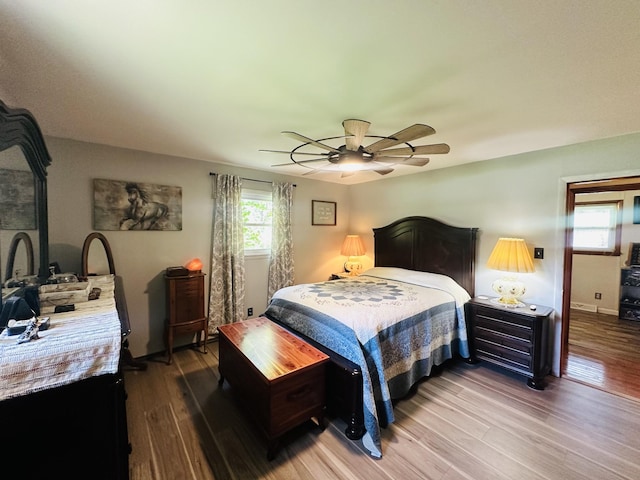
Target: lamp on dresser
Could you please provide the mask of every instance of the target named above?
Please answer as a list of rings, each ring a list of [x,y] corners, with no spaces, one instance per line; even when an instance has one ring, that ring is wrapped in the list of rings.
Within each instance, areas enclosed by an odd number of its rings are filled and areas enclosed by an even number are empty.
[[[512,274],[531,273],[535,271],[532,258],[528,250],[524,239],[518,238],[504,238],[499,238],[487,262],[487,267],[493,269],[511,273],[492,282],[492,288],[499,296],[494,302],[504,306],[519,307],[525,305],[518,300],[526,291],[524,283]]]
[[[341,255],[349,257],[347,261],[344,265],[344,270],[353,276],[359,275],[362,269],[362,264],[356,257],[362,256],[367,252],[359,235],[347,235],[343,243],[341,250]]]

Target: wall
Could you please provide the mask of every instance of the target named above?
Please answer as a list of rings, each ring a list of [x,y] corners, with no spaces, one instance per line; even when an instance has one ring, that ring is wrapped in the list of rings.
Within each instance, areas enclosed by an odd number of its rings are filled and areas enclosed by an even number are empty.
[[[162,351],[165,319],[164,271],[167,266],[183,265],[196,256],[204,262],[203,271],[209,276],[213,181],[208,172],[237,174],[250,179],[288,181],[295,183],[293,221],[295,271],[297,283],[325,280],[333,271],[339,271],[344,260],[338,253],[349,223],[349,207],[348,187],[329,183],[193,160],[49,137],[46,141],[53,162],[48,171],[49,236],[51,261],[58,261],[64,271],[80,271],[82,246],[86,236],[93,231],[92,218],[93,200],[92,179],[97,178],[182,186],[183,231],[102,231],[112,247],[116,270],[123,278],[131,323],[130,348],[135,357]],[[252,306],[257,314],[266,307],[266,270],[263,263],[247,262],[248,285],[246,306]],[[336,201],[339,207],[336,227],[311,226],[311,199]]]
[[[640,174],[637,158],[640,150],[640,133],[605,140],[419,173],[347,187],[303,178],[289,178],[267,172],[233,168],[229,166],[54,138],[46,139],[54,162],[49,170],[49,211],[51,258],[70,271],[79,270],[81,246],[86,235],[92,231],[92,178],[101,178],[183,186],[183,230],[179,232],[104,232],[113,247],[117,270],[124,278],[133,330],[130,340],[132,353],[136,356],[161,351],[164,322],[164,298],[162,274],[167,266],[180,265],[197,256],[204,260],[206,274],[209,269],[212,201],[210,171],[238,174],[249,178],[292,181],[298,185],[295,193],[294,224],[296,279],[298,283],[324,280],[331,272],[340,271],[345,258],[338,256],[341,243],[346,233],[362,234],[369,253],[363,260],[365,268],[372,265],[373,238],[372,229],[409,215],[428,215],[454,225],[479,227],[479,236],[475,293],[493,295],[489,285],[498,273],[483,267],[499,235],[524,237],[530,247],[544,247],[545,259],[535,260],[536,272],[527,276],[527,301],[551,306],[556,309],[554,360],[554,373],[559,375],[559,350],[563,281],[564,219],[566,183],[570,182]],[[311,199],[338,201],[337,227],[310,226]]]
[[[640,133],[616,138],[508,157],[352,186],[351,191],[351,231],[362,234],[369,248],[373,245],[372,227],[380,227],[407,215],[427,215],[456,226],[479,227],[479,237],[476,276],[476,294],[494,295],[489,285],[499,273],[488,269],[484,265],[499,235],[523,237],[531,248],[544,247],[544,260],[534,260],[536,272],[525,276],[528,291],[524,299],[529,302],[552,306],[555,310],[553,366],[554,374],[559,375],[560,334],[563,283],[564,217],[567,182],[608,178],[638,174],[638,153],[640,149]]]
[[[574,254],[573,259],[571,299],[572,308],[577,308],[589,311],[597,311],[601,313],[618,316],[620,284],[620,270],[628,260],[629,246],[630,242],[640,243],[640,224],[633,224],[633,207],[634,197],[640,195],[640,190],[627,190],[629,191],[609,192],[576,195],[576,202],[614,201],[623,199],[622,219],[621,256],[588,255]],[[599,300],[595,299],[595,292],[600,292],[603,297]]]

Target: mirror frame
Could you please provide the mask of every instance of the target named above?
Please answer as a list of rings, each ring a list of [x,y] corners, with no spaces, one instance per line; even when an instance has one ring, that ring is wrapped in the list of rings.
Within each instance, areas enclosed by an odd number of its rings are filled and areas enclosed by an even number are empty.
[[[16,255],[18,247],[21,241],[24,243],[26,252],[27,262],[27,271],[23,273],[23,276],[29,276],[34,275],[34,262],[33,247],[31,239],[26,232],[17,232],[14,236],[11,242],[7,260],[7,269],[4,280],[5,282],[13,278],[13,273]]]
[[[44,279],[48,277],[49,273],[48,214],[47,203],[47,168],[51,163],[51,158],[45,144],[43,135],[33,115],[26,109],[9,107],[0,99],[0,152],[17,145],[22,151],[31,169],[34,179],[36,212],[39,240],[39,258],[38,277]]]
[[[113,257],[109,242],[104,235],[98,232],[93,232],[86,237],[82,249],[82,256],[81,275],[84,279],[89,276],[88,260],[90,247],[93,240],[99,240],[104,249],[109,268],[110,274],[116,275]]]

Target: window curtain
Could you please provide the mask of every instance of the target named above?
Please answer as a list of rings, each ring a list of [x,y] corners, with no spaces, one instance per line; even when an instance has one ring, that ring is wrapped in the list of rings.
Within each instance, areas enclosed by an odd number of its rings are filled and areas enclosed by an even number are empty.
[[[272,240],[268,279],[268,299],[270,300],[275,292],[279,289],[293,284],[294,275],[293,246],[291,220],[292,202],[294,185],[289,183],[274,183],[272,190]]]
[[[211,288],[210,292],[208,329],[210,334],[217,334],[217,326],[242,320],[244,316],[245,279],[243,229],[241,201],[241,178],[233,175],[218,175],[216,180],[212,241]]]

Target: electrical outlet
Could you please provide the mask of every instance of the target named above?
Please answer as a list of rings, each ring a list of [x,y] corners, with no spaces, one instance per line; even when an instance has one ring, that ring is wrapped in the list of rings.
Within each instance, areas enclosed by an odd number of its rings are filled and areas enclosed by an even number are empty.
[[[249,308],[248,309],[248,315],[249,317],[253,316],[253,308],[251,307]]]
[[[544,249],[540,247],[535,247],[534,250],[534,258],[537,259],[543,259],[544,257]]]
[[[600,300],[602,298],[602,294],[600,292],[596,292],[595,295],[595,299]]]

